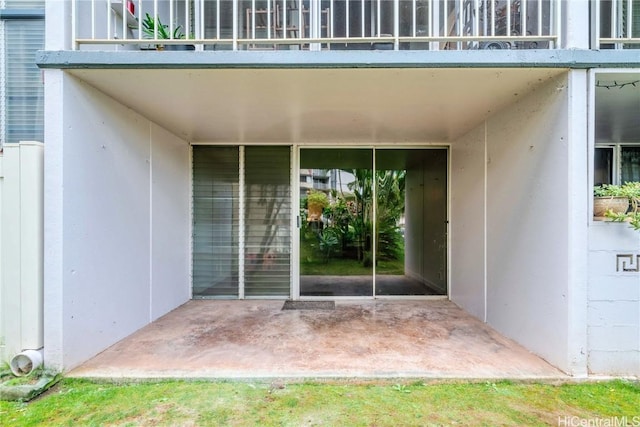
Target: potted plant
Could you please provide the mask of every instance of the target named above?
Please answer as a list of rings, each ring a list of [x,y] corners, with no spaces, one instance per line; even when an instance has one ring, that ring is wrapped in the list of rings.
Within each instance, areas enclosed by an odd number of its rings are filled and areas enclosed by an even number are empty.
[[[169,30],[168,25],[162,23],[159,17],[155,18],[146,13],[144,20],[142,22],[142,30],[146,38],[168,40],[178,40],[185,39],[185,35],[182,31],[182,27],[179,25],[175,27],[172,34]],[[157,50],[195,50],[195,46],[190,44],[171,44],[163,45],[159,44],[155,46]]]
[[[621,212],[616,212],[612,210],[606,211],[605,216],[614,221],[627,222],[636,230],[640,230],[640,182],[628,182],[619,187],[618,194],[627,199],[627,209]]]
[[[599,218],[604,218],[608,212],[612,212],[616,214],[625,213],[629,207],[629,199],[620,185],[616,185],[604,184],[599,186],[594,186],[594,217]]]
[[[307,221],[319,221],[322,215],[323,209],[329,205],[328,197],[325,193],[320,191],[313,190],[308,193],[307,198],[307,206],[309,214],[308,215]]]

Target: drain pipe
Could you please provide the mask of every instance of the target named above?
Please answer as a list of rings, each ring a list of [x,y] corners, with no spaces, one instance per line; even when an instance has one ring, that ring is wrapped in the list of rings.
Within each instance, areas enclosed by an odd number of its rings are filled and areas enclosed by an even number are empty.
[[[13,357],[10,362],[10,369],[15,376],[23,376],[29,374],[43,364],[43,348],[38,350],[25,350]]]

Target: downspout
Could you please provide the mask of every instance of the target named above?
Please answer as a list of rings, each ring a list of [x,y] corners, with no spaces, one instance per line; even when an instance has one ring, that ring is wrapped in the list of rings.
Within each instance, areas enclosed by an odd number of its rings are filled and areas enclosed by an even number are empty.
[[[25,350],[13,357],[10,362],[10,369],[15,376],[21,376],[28,375],[42,365],[44,359],[43,352],[43,348],[36,350]]]

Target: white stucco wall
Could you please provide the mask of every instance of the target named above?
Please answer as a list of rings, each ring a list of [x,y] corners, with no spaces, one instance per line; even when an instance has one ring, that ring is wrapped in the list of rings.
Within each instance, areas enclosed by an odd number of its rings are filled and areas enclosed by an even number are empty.
[[[486,147],[485,134],[485,124],[483,124],[456,141],[451,146],[451,169],[450,178],[451,182],[450,243],[450,299],[470,313],[486,322],[486,301],[485,278],[486,273],[485,256],[485,202],[486,196],[485,151]]]
[[[567,228],[569,205],[567,196],[568,182],[567,171],[569,163],[567,144],[568,116],[566,82],[558,80],[488,120],[487,128],[487,322],[501,332],[513,338],[560,368],[568,370],[568,334],[568,232]]]
[[[585,312],[586,276],[578,271],[586,267],[586,252],[579,236],[586,234],[587,185],[586,88],[584,72],[570,72],[519,100],[452,144],[451,299],[464,308],[566,372],[582,376],[586,361],[579,356],[586,346]],[[582,102],[582,109],[574,108]]]
[[[58,274],[46,274],[45,285],[48,294],[59,292],[59,297],[47,298],[45,312],[45,361],[50,367],[70,369],[189,299],[189,194],[190,190],[189,145],[138,114],[73,77],[58,71],[46,71],[58,88],[55,99],[47,98],[46,113],[62,103],[63,111],[56,123],[46,123],[54,129],[46,134],[59,136],[48,140],[48,148],[54,147],[45,177],[46,209],[52,211],[45,224],[46,270]]]
[[[640,232],[635,231],[626,224],[605,222],[593,222],[589,229],[589,275],[588,298],[588,360],[589,372],[593,374],[622,375],[640,375]]]

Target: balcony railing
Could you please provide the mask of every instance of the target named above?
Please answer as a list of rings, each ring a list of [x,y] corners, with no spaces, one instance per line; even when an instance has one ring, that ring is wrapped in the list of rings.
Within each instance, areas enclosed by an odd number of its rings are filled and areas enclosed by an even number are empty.
[[[597,47],[601,49],[617,49],[640,48],[640,0],[599,0],[596,6],[595,21],[596,30],[598,35]]]
[[[440,50],[556,48],[561,45],[560,0],[269,0],[72,0],[72,9],[74,49],[86,49],[90,45],[110,45],[122,49],[150,49],[162,46],[187,45],[196,50],[243,50],[260,49],[289,50]]]

